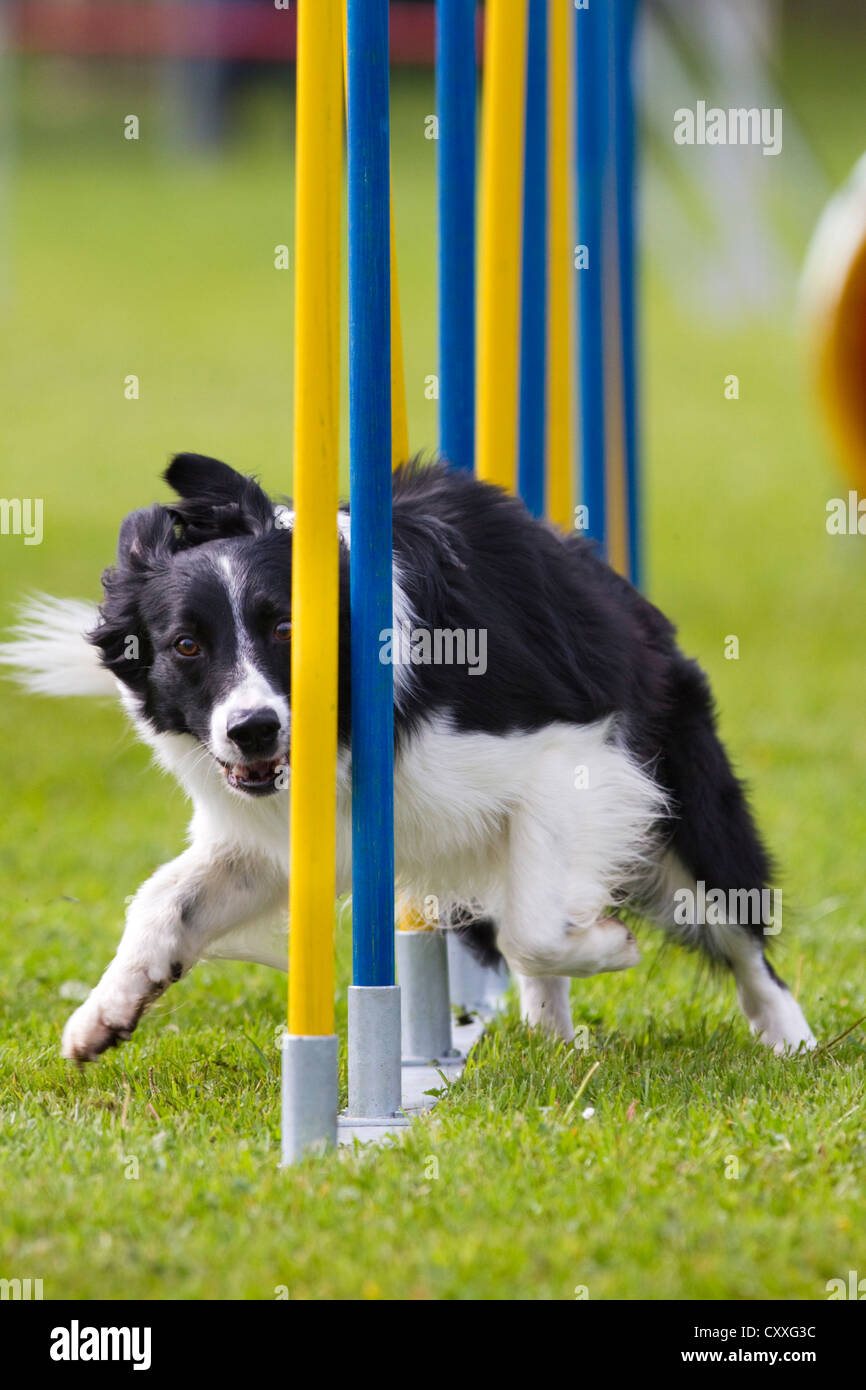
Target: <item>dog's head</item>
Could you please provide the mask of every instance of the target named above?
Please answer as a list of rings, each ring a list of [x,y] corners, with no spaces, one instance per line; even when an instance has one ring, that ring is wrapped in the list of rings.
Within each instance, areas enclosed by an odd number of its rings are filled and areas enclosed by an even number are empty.
[[[284,788],[290,741],[291,511],[274,505],[257,483],[216,460],[188,453],[176,456],[164,476],[182,500],[170,506],[157,504],[130,514],[121,527],[117,563],[103,574],[104,597],[99,624],[89,638],[101,651],[102,662],[133,694],[137,710],[158,733],[191,734],[221,767],[229,787],[243,797],[262,797]]]

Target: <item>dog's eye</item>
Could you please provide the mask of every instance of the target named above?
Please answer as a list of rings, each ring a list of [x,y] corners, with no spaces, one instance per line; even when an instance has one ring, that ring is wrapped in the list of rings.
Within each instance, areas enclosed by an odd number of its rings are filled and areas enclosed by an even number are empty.
[[[274,635],[279,642],[288,642],[291,638],[291,622],[287,620],[282,620],[275,625],[274,631]]]
[[[193,657],[199,655],[201,650],[199,645],[195,640],[188,636],[181,636],[174,642],[174,650],[184,657]]]

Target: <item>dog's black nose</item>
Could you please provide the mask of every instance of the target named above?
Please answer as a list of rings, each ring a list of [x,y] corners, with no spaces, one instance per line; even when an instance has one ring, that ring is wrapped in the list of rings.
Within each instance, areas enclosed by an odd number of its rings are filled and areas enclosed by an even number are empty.
[[[264,757],[272,753],[280,725],[279,716],[271,709],[265,708],[250,710],[243,710],[236,712],[227,728],[228,737],[234,742],[244,755]]]

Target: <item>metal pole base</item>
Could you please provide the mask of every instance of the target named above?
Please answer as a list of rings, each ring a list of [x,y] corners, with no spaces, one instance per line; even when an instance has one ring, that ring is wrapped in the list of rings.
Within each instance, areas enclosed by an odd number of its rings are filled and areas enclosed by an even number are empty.
[[[315,1036],[284,1034],[281,1041],[281,1108],[282,1166],[289,1166],[309,1153],[320,1152],[336,1145],[337,1135],[338,1077],[338,1041],[336,1036]]]
[[[452,1044],[447,947],[442,929],[396,931],[397,972],[401,988],[402,1064],[416,1066],[453,1064],[461,1060],[461,1054]]]
[[[349,1124],[406,1123],[406,1118],[401,1113],[401,1032],[400,987],[396,986],[350,986],[348,992],[348,1106],[343,1118]]]
[[[480,965],[462,939],[457,931],[446,931],[451,1004],[466,1012],[476,1011],[489,1016],[503,1009],[510,976],[504,962],[495,967]]]

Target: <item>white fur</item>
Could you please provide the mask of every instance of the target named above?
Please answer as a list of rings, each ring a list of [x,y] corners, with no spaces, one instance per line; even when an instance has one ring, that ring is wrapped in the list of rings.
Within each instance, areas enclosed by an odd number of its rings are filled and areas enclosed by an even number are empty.
[[[131,1034],[143,1008],[200,959],[209,944],[239,921],[259,921],[268,910],[275,911],[285,889],[283,875],[274,871],[267,873],[258,856],[245,857],[235,850],[219,852],[212,844],[194,844],[178,858],[163,866],[141,886],[128,910],[125,929],[116,955],[96,987],[67,1023],[62,1040],[63,1056],[83,1060],[95,1058],[108,1042]]]
[[[286,752],[289,726],[289,708],[287,698],[270,684],[248,658],[239,661],[232,686],[225,698],[213,708],[210,724],[210,746],[218,758],[230,764],[238,761],[239,754],[227,731],[247,713],[267,709],[281,722],[277,739],[279,752]]]
[[[618,958],[627,943],[612,930],[599,931],[606,909],[626,882],[653,853],[652,826],[666,803],[663,793],[620,745],[611,720],[587,726],[553,724],[540,731],[503,736],[458,732],[444,720],[435,720],[413,739],[395,767],[395,857],[400,887],[418,900],[433,895],[442,902],[480,900],[498,921],[500,947],[512,968],[526,975],[584,975],[622,966],[604,963]],[[575,786],[577,768],[585,769],[586,786]]]
[[[770,974],[759,946],[743,933],[732,931],[729,952],[736,982],[738,999],[754,1036],[778,1055],[799,1051],[801,1045],[808,1051],[815,1050],[817,1042],[798,1003],[791,992]]]
[[[584,975],[634,964],[633,942],[625,927],[602,918],[620,880],[649,852],[651,824],[663,801],[657,788],[618,745],[610,722],[584,728],[564,725],[506,738],[458,732],[440,719],[423,728],[398,759],[395,774],[395,849],[399,885],[418,898],[434,893],[442,901],[478,899],[498,914],[502,946],[510,963],[526,975]],[[282,795],[255,802],[232,795],[215,764],[190,736],[157,733],[146,723],[127,694],[124,702],[161,765],[176,776],[193,800],[190,849],[151,878],[132,903],[119,953],[89,1001],[75,1014],[65,1037],[66,1056],[95,1056],[109,1031],[124,1037],[147,1002],[172,978],[172,967],[186,969],[201,955],[279,961],[279,929],[284,931],[288,868],[288,799]],[[338,772],[338,892],[348,890],[351,860],[350,766],[345,756]],[[570,1037],[566,985],[546,985],[556,1002],[546,1015],[541,1001],[528,1014]],[[574,767],[589,768],[589,788],[574,789]]]
[[[613,719],[589,725],[552,724],[539,731],[495,735],[462,732],[442,717],[430,720],[400,749],[395,768],[395,858],[399,891],[416,899],[436,897],[443,911],[453,902],[477,904],[497,921],[500,947],[520,981],[522,1009],[529,1022],[569,1039],[572,1035],[567,977],[627,968],[639,959],[632,933],[607,911],[634,883],[654,883],[657,920],[663,922],[673,886],[684,878],[682,867],[661,851],[654,828],[666,805],[663,791],[621,744]],[[212,755],[189,735],[158,733],[147,721],[135,696],[99,668],[94,650],[81,635],[96,623],[96,610],[84,604],[40,598],[30,605],[13,641],[0,649],[0,660],[19,668],[27,688],[52,693],[119,693],[124,706],[158,763],[181,783],[193,803],[188,849],[145,882],[130,906],[118,954],[64,1033],[63,1054],[81,1060],[94,1057],[110,1042],[129,1035],[147,1004],[204,955],[284,965],[289,841],[289,799],[284,792],[262,800],[232,792]],[[798,1004],[766,970],[759,945],[746,935],[727,931],[723,940],[736,977],[739,998],[754,1033],[777,1052],[815,1044]],[[214,716],[213,750],[220,757],[232,702],[269,703],[289,725],[288,701],[258,673],[241,644],[237,685]],[[344,751],[337,767],[337,894],[351,887],[351,759]],[[407,608],[395,573],[395,618]],[[242,644],[239,596],[233,595],[235,623]],[[230,565],[224,572],[231,598],[234,580]]]
[[[574,1032],[569,999],[569,981],[567,977],[555,976],[531,976],[517,975],[520,999],[521,1017],[531,1027],[536,1027],[553,1036],[571,1042],[574,1036]]]
[[[59,599],[38,593],[21,606],[19,622],[12,630],[13,640],[0,644],[0,664],[13,669],[13,679],[33,693],[55,696],[92,696],[117,695],[114,677],[100,665],[98,649],[85,640],[85,633],[97,626],[99,615],[96,605],[73,599]]]
[[[238,761],[238,750],[229,737],[228,730],[244,713],[266,709],[270,711],[279,719],[280,727],[277,739],[278,749],[281,753],[287,751],[290,718],[288,700],[285,694],[274,687],[256,667],[252,659],[252,646],[243,620],[241,595],[239,591],[237,576],[228,557],[221,556],[219,566],[230,603],[238,648],[238,659],[233,683],[225,698],[213,708],[210,724],[210,746],[216,757],[230,764]]]

